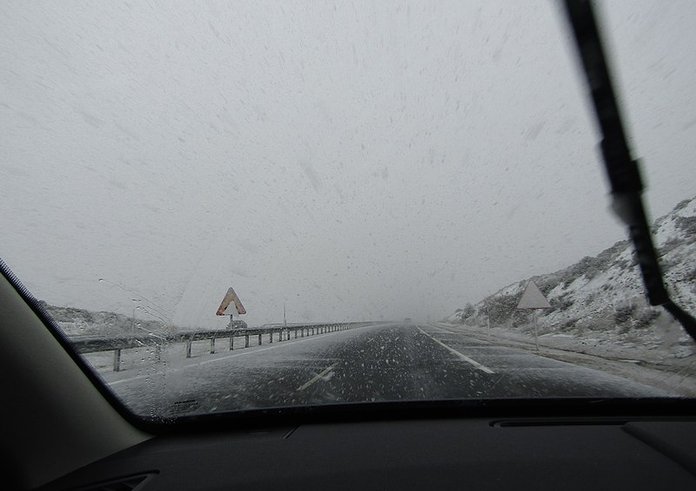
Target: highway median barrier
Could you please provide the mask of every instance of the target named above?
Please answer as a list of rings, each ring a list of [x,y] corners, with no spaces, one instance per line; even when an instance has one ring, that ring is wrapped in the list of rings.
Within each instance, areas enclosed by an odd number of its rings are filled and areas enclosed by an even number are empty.
[[[122,370],[122,351],[131,349],[146,348],[154,349],[159,359],[163,347],[180,343],[184,344],[184,353],[186,358],[192,358],[193,342],[209,340],[210,345],[209,353],[213,355],[216,351],[216,340],[220,338],[229,339],[229,350],[240,349],[251,347],[250,337],[257,336],[257,346],[262,345],[265,337],[269,343],[280,342],[321,334],[333,333],[373,324],[369,322],[345,323],[313,324],[264,327],[237,329],[188,331],[165,335],[149,334],[139,334],[107,337],[93,336],[78,336],[68,338],[72,346],[78,353],[83,354],[113,351],[113,371],[117,372]],[[234,347],[236,337],[238,346]]]

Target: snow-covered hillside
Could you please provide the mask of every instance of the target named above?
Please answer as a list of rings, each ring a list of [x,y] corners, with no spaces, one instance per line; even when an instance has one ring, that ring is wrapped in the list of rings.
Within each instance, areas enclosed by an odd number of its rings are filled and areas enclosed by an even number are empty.
[[[590,330],[601,337],[623,340],[630,338],[637,342],[662,343],[666,332],[671,333],[671,344],[686,344],[686,337],[667,313],[647,305],[640,273],[633,257],[633,246],[627,241],[620,241],[594,257],[586,257],[569,267],[553,273],[533,277],[509,285],[474,305],[468,305],[447,318],[447,323],[497,327],[529,333],[532,328],[532,314],[515,308],[528,281],[533,280],[547,297],[553,308],[538,314],[539,334],[586,337]],[[679,203],[669,214],[655,221],[653,228],[667,286],[676,302],[692,313],[696,313],[696,197]]]
[[[97,312],[71,307],[61,307],[50,305],[40,300],[42,306],[68,336],[93,335],[116,336],[131,333],[156,333],[160,334],[172,331],[173,327],[162,321],[142,320],[111,312],[101,311]]]

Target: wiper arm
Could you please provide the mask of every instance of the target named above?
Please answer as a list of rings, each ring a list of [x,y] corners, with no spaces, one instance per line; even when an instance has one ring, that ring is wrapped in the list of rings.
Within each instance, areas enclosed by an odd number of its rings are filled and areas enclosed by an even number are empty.
[[[591,0],[565,0],[565,10],[573,31],[575,40],[590,91],[596,117],[602,134],[601,149],[611,188],[613,210],[628,228],[630,237],[633,243],[650,305],[664,307],[683,327],[692,338],[696,341],[696,319],[671,300],[665,286],[642,199],[643,185],[637,160],[632,158],[623,127],[622,120],[605,56],[603,46]]]

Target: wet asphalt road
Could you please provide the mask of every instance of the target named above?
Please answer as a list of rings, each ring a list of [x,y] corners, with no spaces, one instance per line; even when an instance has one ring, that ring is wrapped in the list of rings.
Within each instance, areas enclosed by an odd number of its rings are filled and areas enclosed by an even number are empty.
[[[500,346],[493,342],[469,337],[464,331],[429,325],[383,324],[204,357],[197,360],[171,361],[167,364],[134,374],[114,374],[112,387],[136,413],[150,415],[171,415],[270,407],[352,402],[500,398],[575,397],[624,397],[664,395],[649,387],[594,370],[546,358],[525,350]]]

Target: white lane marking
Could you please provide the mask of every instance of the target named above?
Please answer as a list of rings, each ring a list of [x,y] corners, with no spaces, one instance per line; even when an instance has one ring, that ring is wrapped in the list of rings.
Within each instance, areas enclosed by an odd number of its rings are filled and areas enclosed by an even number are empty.
[[[212,359],[186,365],[181,367],[167,369],[167,373],[176,372],[187,368],[196,367],[229,359],[269,350],[288,346],[304,342],[312,341],[336,334],[342,332],[352,332],[375,326],[374,324],[366,326],[354,328],[344,331],[335,332],[316,335],[291,341],[283,341],[276,345],[262,348],[254,349],[255,347],[245,349],[245,351]],[[162,373],[155,374],[145,374],[113,381],[106,381],[106,385],[115,385],[158,375]]]
[[[294,344],[298,341],[292,341],[294,342],[285,343],[285,345],[276,345],[243,352],[212,359],[203,361],[197,364],[193,365],[189,365],[182,368],[187,368],[190,366],[200,366],[218,362],[247,355],[254,353],[258,353],[278,348],[292,344]]]
[[[319,380],[324,379],[335,366],[335,364],[324,369],[324,370],[317,374],[311,379],[307,382],[296,389],[298,391],[302,391],[306,389]]]
[[[131,378],[122,379],[111,382],[106,382],[108,386],[109,385],[116,385],[125,382],[132,381],[144,378],[146,378],[152,375],[137,375],[139,376],[129,377]]]
[[[452,326],[443,327],[443,323],[430,323],[428,326],[429,328],[437,330],[439,332],[447,334],[453,334],[457,335],[462,334],[462,331],[457,329]],[[476,338],[477,343],[481,343],[485,345],[492,345],[492,343],[479,338]],[[478,344],[471,347],[485,347]]]
[[[429,334],[425,332],[422,328],[418,327],[418,330],[423,334],[427,336],[438,344],[446,349],[455,355],[460,359],[470,364],[476,368],[486,373],[490,374],[494,374],[494,371],[478,362],[443,343],[439,340],[433,337]]]
[[[456,333],[455,332],[445,328],[437,326],[437,325],[432,324],[428,326],[428,327],[437,331],[441,333],[452,334]]]

